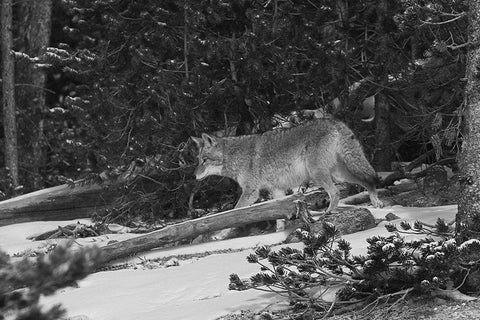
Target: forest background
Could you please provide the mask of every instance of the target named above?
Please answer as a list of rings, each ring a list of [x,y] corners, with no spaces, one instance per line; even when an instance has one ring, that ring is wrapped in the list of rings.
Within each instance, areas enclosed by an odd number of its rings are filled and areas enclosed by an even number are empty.
[[[293,110],[320,109],[346,122],[357,134],[377,172],[390,170],[392,161],[410,161],[424,155],[427,162],[455,162],[460,143],[466,79],[465,70],[468,42],[467,1],[383,0],[264,0],[157,1],[97,0],[43,0],[12,2],[12,51],[8,49],[2,36],[2,55],[14,58],[14,71],[2,68],[2,83],[14,78],[15,134],[11,135],[12,122],[7,116],[5,90],[2,96],[4,106],[1,139],[5,148],[0,150],[0,189],[3,198],[83,178],[99,181],[106,176],[115,176],[134,161],[140,166],[153,161],[153,169],[146,173],[142,182],[126,187],[118,207],[132,214],[141,213],[155,219],[185,215],[193,204],[207,206],[218,201],[217,183],[208,180],[200,185],[194,181],[195,156],[189,137],[220,130],[242,134],[269,130],[276,125],[276,117],[290,115]],[[366,114],[361,102],[375,95],[375,118],[371,121],[360,121]],[[16,172],[8,146],[15,142],[18,152]],[[235,190],[226,192],[223,184],[222,194],[234,204]],[[2,1],[2,18],[6,12],[7,1]]]

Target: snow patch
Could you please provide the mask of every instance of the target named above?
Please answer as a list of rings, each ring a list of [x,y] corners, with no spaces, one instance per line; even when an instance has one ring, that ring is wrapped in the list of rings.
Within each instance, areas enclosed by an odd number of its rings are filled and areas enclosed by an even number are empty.
[[[234,272],[242,278],[247,278],[260,271],[258,266],[247,262],[245,258],[261,245],[273,245],[285,239],[286,232],[262,235],[194,245],[152,250],[129,259],[124,259],[116,263],[135,263],[145,259],[165,258],[188,254],[236,250],[232,252],[212,254],[167,268],[145,269],[130,269],[114,271],[97,272],[80,281],[78,287],[64,289],[49,297],[42,297],[41,302],[47,308],[59,303],[67,309],[69,317],[73,319],[108,320],[130,320],[134,319],[149,320],[211,320],[223,315],[249,309],[259,311],[265,308],[288,308],[288,301],[274,294],[255,290],[239,291],[228,291],[229,275]],[[67,225],[78,220],[61,222],[36,222],[0,227],[0,248],[11,255],[22,251],[45,246],[45,241],[35,242],[25,239],[33,234],[55,229],[59,225]],[[381,209],[369,208],[376,218],[383,218],[389,211],[410,223],[418,220],[434,225],[438,217],[448,221],[454,219],[457,206],[448,206],[429,208],[407,208],[395,206]],[[383,221],[375,228],[344,236],[344,239],[351,243],[353,254],[365,254],[367,246],[366,239],[373,236],[390,236],[384,227],[387,222]],[[101,246],[106,245],[109,241],[127,239],[136,235],[122,234],[80,239],[76,242],[81,246],[95,244]],[[406,235],[405,241],[416,239],[415,235]],[[297,249],[302,247],[299,243],[286,245]],[[276,251],[284,245],[273,247]],[[89,221],[81,220],[84,224]]]

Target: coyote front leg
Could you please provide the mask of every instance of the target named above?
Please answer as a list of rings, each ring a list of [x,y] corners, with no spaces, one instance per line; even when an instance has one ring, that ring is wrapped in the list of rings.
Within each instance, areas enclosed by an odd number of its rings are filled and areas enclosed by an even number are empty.
[[[239,199],[236,205],[235,204],[235,209],[248,206],[252,204],[258,199],[259,195],[259,190],[255,189],[247,188],[243,187],[245,188],[242,188],[242,194]],[[231,236],[234,232],[234,228],[226,228],[215,233],[211,238],[214,240],[222,240],[231,237]]]
[[[327,193],[328,193],[330,202],[328,207],[326,211],[327,212],[329,213],[336,209],[338,205],[340,197],[339,196],[339,192],[336,186],[335,186],[329,173],[325,174],[316,175],[316,177],[314,180],[315,183],[323,187]]]
[[[252,204],[258,200],[259,195],[259,191],[258,189],[254,189],[243,187],[242,188],[242,193],[235,207],[235,208],[239,208],[248,206]]]

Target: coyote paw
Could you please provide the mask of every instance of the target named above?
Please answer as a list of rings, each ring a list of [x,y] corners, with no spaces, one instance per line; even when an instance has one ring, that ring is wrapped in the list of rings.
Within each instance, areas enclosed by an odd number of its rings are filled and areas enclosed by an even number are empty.
[[[379,199],[374,199],[376,200],[372,201],[372,205],[377,208],[383,208],[385,206],[384,202]]]
[[[216,232],[209,238],[212,240],[224,240],[232,237],[233,230],[232,228],[228,228]]]

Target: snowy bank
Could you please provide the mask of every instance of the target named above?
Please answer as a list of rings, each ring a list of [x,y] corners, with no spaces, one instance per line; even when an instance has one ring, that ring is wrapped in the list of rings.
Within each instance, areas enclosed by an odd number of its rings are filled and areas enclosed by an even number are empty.
[[[274,294],[251,290],[241,292],[228,290],[229,277],[230,273],[237,273],[242,279],[260,271],[257,265],[247,263],[246,258],[258,246],[276,244],[286,238],[284,232],[208,243],[154,250],[130,259],[130,262],[156,258],[183,255],[191,255],[230,249],[240,251],[234,252],[213,254],[181,261],[179,266],[166,268],[148,269],[139,268],[94,273],[79,283],[79,288],[68,288],[60,291],[53,296],[42,299],[42,305],[49,306],[60,303],[67,309],[69,316],[73,319],[114,320],[172,320],[176,319],[210,320],[226,314],[248,309],[257,311],[271,306],[283,307],[287,305],[286,300]],[[45,242],[33,242],[25,238],[72,222],[34,222],[0,227],[0,248],[11,255],[33,248],[45,246]],[[369,208],[376,218],[384,218],[387,213],[392,212],[403,220],[412,221],[419,220],[429,224],[435,224],[437,218],[444,218],[447,222],[454,219],[457,209],[456,205],[426,208],[407,208],[397,206],[379,209]],[[375,235],[389,235],[384,226],[387,222],[381,222],[377,227],[343,237],[352,244],[352,254],[365,253],[367,245],[365,239]],[[101,246],[112,240],[121,240],[135,235],[124,234],[104,236],[77,240],[79,245],[97,244]],[[299,248],[301,244],[288,245]],[[410,235],[405,238],[412,238],[416,236]],[[398,225],[400,220],[392,222]]]

